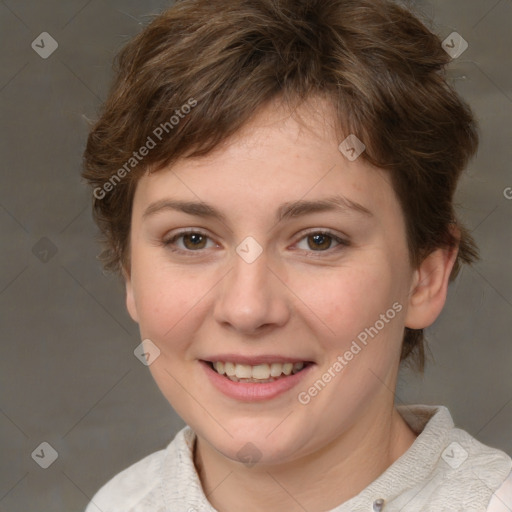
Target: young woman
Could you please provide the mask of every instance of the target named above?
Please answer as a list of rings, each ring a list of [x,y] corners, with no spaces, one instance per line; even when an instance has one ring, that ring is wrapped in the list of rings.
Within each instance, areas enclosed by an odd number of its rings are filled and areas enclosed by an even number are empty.
[[[96,494],[86,512],[169,511],[365,511],[497,511],[512,510],[512,459],[501,451],[484,445],[455,426],[445,406],[395,406],[394,395],[399,364],[409,360],[424,368],[423,329],[434,322],[444,306],[448,285],[463,264],[477,259],[475,244],[454,213],[453,198],[458,178],[477,148],[478,139],[471,111],[446,82],[443,71],[450,58],[435,35],[407,10],[385,0],[184,0],[159,16],[120,52],[115,80],[99,121],[92,128],[86,149],[84,175],[93,188],[95,217],[105,237],[104,264],[124,276],[128,311],[140,328],[143,355],[161,391],[187,425],[168,446],[117,475]]]

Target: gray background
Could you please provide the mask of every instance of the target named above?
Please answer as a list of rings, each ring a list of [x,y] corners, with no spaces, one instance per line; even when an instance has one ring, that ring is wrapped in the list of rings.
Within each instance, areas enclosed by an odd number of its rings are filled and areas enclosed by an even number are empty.
[[[171,1],[83,0],[55,1],[4,0],[0,2],[0,32],[4,41],[0,52],[1,164],[0,213],[1,245],[0,296],[2,355],[0,362],[0,512],[31,512],[82,511],[92,494],[111,476],[149,453],[164,447],[183,424],[160,394],[146,369],[132,354],[140,342],[138,331],[125,310],[123,288],[118,279],[104,275],[97,259],[96,230],[91,219],[89,192],[79,178],[82,153],[87,135],[87,119],[94,119],[111,79],[111,60],[122,44]],[[482,261],[471,269],[465,269],[450,290],[447,305],[437,322],[428,331],[434,362],[429,364],[423,379],[406,369],[401,373],[396,402],[448,405],[456,423],[483,442],[512,453],[512,353],[510,345],[512,321],[511,222],[512,202],[503,193],[512,183],[510,164],[512,160],[512,79],[510,49],[512,45],[512,0],[442,0],[414,3],[442,39],[455,30],[469,42],[469,49],[450,65],[450,77],[473,108],[482,128],[480,152],[460,184],[457,197],[464,206],[459,211],[481,247]],[[58,459],[47,469],[40,468],[30,455],[44,441],[58,451]],[[41,58],[30,45],[44,31],[58,41],[58,49],[47,59]]]

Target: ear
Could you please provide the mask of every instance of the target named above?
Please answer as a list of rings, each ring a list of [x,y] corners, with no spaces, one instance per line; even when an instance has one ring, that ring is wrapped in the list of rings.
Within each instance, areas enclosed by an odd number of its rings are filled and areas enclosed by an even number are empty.
[[[458,245],[451,248],[440,248],[435,250],[426,257],[420,265],[414,272],[414,276],[409,295],[408,306],[405,321],[405,326],[414,329],[420,329],[425,328],[433,324],[443,309],[446,299],[450,274],[455,263],[458,251]]]
[[[123,266],[122,273],[125,282],[126,294],[126,303],[127,309],[132,319],[137,323],[139,322],[134,293],[133,285],[130,270]]]

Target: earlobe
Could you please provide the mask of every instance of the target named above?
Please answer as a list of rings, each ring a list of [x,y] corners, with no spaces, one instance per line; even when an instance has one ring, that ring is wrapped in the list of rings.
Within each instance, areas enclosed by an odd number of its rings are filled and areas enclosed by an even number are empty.
[[[133,284],[132,282],[131,275],[123,268],[122,274],[125,282],[126,294],[126,306],[129,313],[132,319],[137,323],[139,322],[136,305],[134,294]]]
[[[440,248],[435,250],[426,257],[415,272],[414,277],[409,296],[407,314],[405,320],[405,326],[414,329],[423,329],[433,324],[443,309],[446,299],[450,275],[452,269],[455,263],[458,251],[458,247]]]

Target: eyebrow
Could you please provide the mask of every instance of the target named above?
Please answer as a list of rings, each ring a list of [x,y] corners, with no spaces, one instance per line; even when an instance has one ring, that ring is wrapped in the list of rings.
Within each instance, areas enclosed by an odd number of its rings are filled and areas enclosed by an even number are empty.
[[[368,217],[373,217],[373,213],[364,206],[341,195],[337,195],[311,201],[301,200],[283,203],[278,209],[276,213],[276,220],[277,222],[310,214],[322,212],[336,211],[344,213],[353,212],[361,214]],[[197,202],[168,199],[163,199],[153,203],[147,207],[143,214],[143,219],[163,211],[170,210],[182,212],[187,214],[204,218],[211,218],[226,223],[226,217],[218,210],[211,205],[203,202]]]

